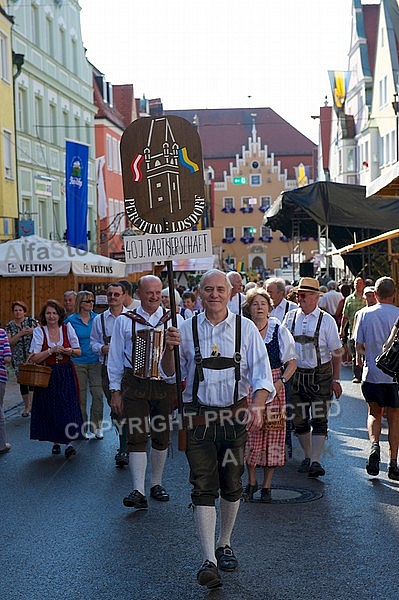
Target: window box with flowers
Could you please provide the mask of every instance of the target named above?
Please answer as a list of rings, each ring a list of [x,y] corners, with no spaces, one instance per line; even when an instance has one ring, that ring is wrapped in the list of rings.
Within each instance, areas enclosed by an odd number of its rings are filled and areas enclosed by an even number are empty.
[[[270,207],[264,206],[259,206],[258,210],[262,212],[263,213],[267,212],[267,209],[268,211]]]
[[[291,241],[291,238],[287,236],[283,235],[281,235],[279,239],[281,240],[279,241],[287,242]]]
[[[254,237],[241,237],[240,240],[242,243],[247,244],[252,244],[254,241]]]
[[[246,213],[252,213],[253,211],[253,207],[251,206],[242,206],[240,209],[241,212]]]
[[[222,212],[227,213],[235,213],[236,211],[237,210],[233,207],[223,207],[221,210]]]
[[[273,238],[272,236],[260,236],[259,239],[259,241],[265,242],[269,243],[272,242]]]
[[[233,243],[236,239],[235,237],[231,237],[227,238],[223,238],[222,240],[222,243],[227,244]]]

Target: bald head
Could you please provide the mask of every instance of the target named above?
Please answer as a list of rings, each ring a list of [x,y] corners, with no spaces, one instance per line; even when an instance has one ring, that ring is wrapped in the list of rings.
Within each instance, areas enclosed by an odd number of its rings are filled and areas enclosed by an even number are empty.
[[[161,281],[158,277],[151,275],[146,275],[141,277],[138,283],[138,287],[136,292],[141,302],[141,305],[144,311],[151,315],[158,309],[161,303],[161,297],[162,285]]]

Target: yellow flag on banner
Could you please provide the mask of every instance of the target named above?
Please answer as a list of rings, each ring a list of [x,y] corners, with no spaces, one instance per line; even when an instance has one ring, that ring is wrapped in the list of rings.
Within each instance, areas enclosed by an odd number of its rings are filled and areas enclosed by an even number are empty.
[[[301,162],[295,169],[296,177],[296,181],[297,187],[301,187],[305,186],[309,184],[309,167],[305,167]]]
[[[332,93],[333,96],[334,106],[336,113],[345,113],[345,104],[347,92],[349,87],[350,71],[329,71],[329,76]]]

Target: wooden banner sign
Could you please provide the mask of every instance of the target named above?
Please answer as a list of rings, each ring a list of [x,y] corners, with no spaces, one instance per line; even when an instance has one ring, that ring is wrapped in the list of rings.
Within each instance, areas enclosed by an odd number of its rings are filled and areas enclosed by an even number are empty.
[[[194,126],[184,119],[176,116],[165,116],[161,117],[144,117],[132,122],[124,132],[121,141],[121,151],[122,169],[126,214],[135,227],[145,233],[158,234],[166,231],[177,232],[189,229],[195,225],[203,213],[205,204],[202,153],[199,136]]]

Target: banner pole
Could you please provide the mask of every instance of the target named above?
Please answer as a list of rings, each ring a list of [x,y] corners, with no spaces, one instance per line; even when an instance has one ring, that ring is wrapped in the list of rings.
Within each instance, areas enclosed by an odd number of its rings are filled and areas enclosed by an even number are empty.
[[[186,432],[184,427],[183,412],[183,406],[182,383],[179,346],[175,345],[174,348],[174,354],[175,370],[177,394],[178,413],[179,417],[178,421],[179,425],[178,438],[178,449],[184,451],[186,448]],[[177,318],[174,282],[173,265],[173,261],[169,260],[164,262],[166,262],[169,293],[172,326],[177,328]],[[164,232],[167,233],[168,231],[167,221],[164,218]]]

